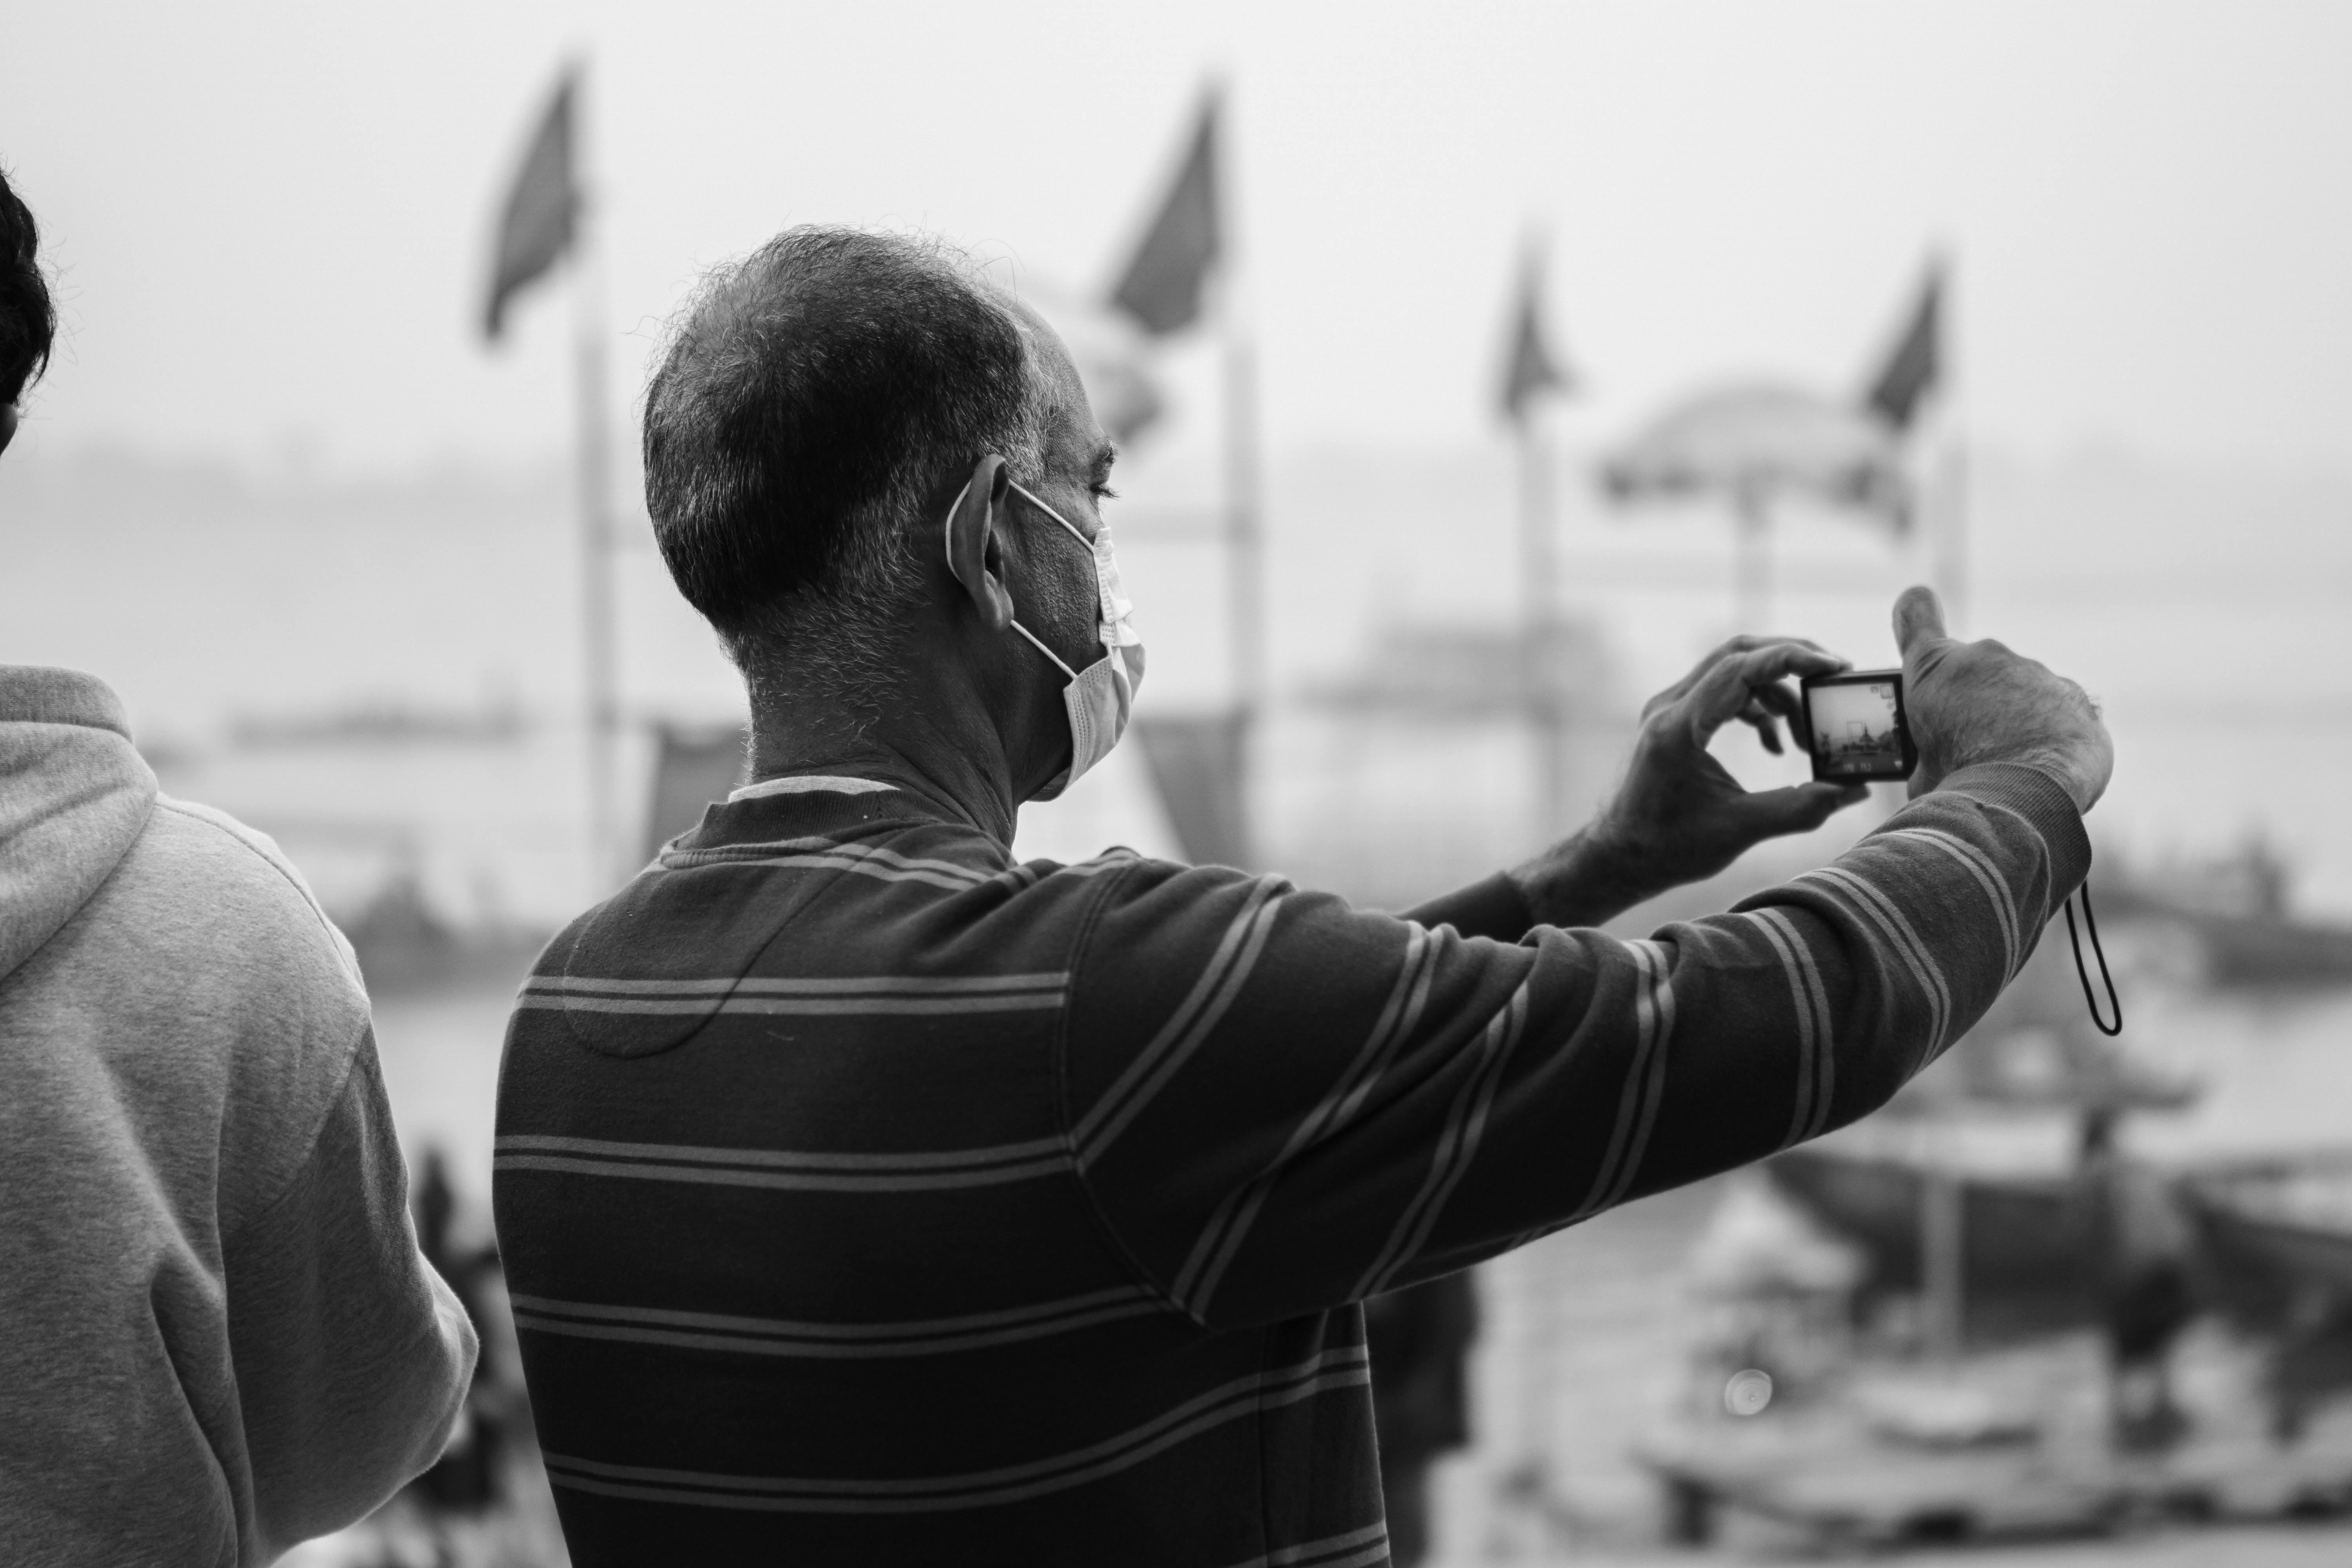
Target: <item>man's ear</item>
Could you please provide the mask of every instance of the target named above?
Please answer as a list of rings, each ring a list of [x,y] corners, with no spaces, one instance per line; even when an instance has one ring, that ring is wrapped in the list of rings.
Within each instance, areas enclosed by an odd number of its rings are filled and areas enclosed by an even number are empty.
[[[1003,577],[1003,552],[995,532],[1011,486],[1009,469],[1001,456],[992,455],[982,458],[950,512],[945,527],[948,568],[985,626],[996,633],[1009,629],[1014,617],[1013,603]]]

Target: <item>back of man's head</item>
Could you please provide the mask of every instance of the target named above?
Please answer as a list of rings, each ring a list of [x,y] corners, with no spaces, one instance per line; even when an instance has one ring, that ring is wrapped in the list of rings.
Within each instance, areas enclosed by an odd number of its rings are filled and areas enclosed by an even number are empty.
[[[55,318],[48,289],[37,262],[38,231],[32,214],[8,184],[5,171],[0,171],[0,408],[14,405],[47,363],[55,330]]]
[[[910,604],[920,584],[919,522],[926,500],[989,452],[1003,454],[1020,480],[1036,483],[1053,400],[1027,327],[1006,296],[969,261],[937,242],[838,228],[795,227],[707,279],[676,325],[647,392],[643,443],[647,505],[661,551],[680,592],[718,629],[748,675],[781,656],[809,671],[855,680],[870,678],[890,619]]]

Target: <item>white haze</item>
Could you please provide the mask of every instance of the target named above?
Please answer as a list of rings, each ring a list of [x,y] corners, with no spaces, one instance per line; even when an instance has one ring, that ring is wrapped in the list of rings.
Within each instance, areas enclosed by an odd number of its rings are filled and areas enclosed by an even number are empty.
[[[929,226],[1072,287],[1099,287],[1156,195],[1204,76],[1229,79],[1241,235],[1264,349],[1268,437],[1456,442],[1485,424],[1506,284],[1528,225],[1549,226],[1551,312],[1596,424],[1612,428],[1697,377],[1759,369],[1845,388],[1883,344],[1932,244],[1958,259],[1959,388],[1979,437],[2045,450],[2097,437],[2164,455],[2300,463],[2352,460],[2352,95],[2341,90],[2352,11],[2323,5],[2167,4],[1082,5],[414,5],[377,9],[218,0],[202,6],[22,0],[0,48],[0,153],[47,224],[68,307],[65,353],[34,410],[33,441],[113,440],[247,458],[396,468],[451,452],[490,460],[556,450],[568,437],[564,307],[550,293],[525,306],[508,352],[486,356],[473,337],[487,221],[562,56],[586,52],[623,403],[654,331],[699,268],[803,219]]]

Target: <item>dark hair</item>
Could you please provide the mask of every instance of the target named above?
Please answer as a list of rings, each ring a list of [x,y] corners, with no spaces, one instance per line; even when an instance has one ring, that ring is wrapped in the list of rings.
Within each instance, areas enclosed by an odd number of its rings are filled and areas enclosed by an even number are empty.
[[[5,171],[0,171],[0,406],[16,402],[28,384],[46,368],[54,338],[55,315],[47,284],[37,260],[38,231],[31,212],[9,186]]]
[[[920,584],[912,523],[927,499],[988,452],[1003,453],[1023,482],[1037,483],[1052,401],[1022,320],[971,261],[934,240],[807,226],[785,231],[741,261],[713,270],[677,319],[646,395],[643,437],[646,502],[663,556],[680,592],[719,631],[746,669],[765,643],[848,672],[880,648],[876,632]]]

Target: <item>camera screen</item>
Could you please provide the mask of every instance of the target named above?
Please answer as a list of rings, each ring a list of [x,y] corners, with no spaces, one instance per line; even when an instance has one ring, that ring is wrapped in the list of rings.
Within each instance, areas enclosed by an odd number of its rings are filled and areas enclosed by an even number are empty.
[[[1901,775],[1904,759],[1897,721],[1897,689],[1892,680],[1813,686],[1808,691],[1814,752],[1823,773],[1862,776]]]

